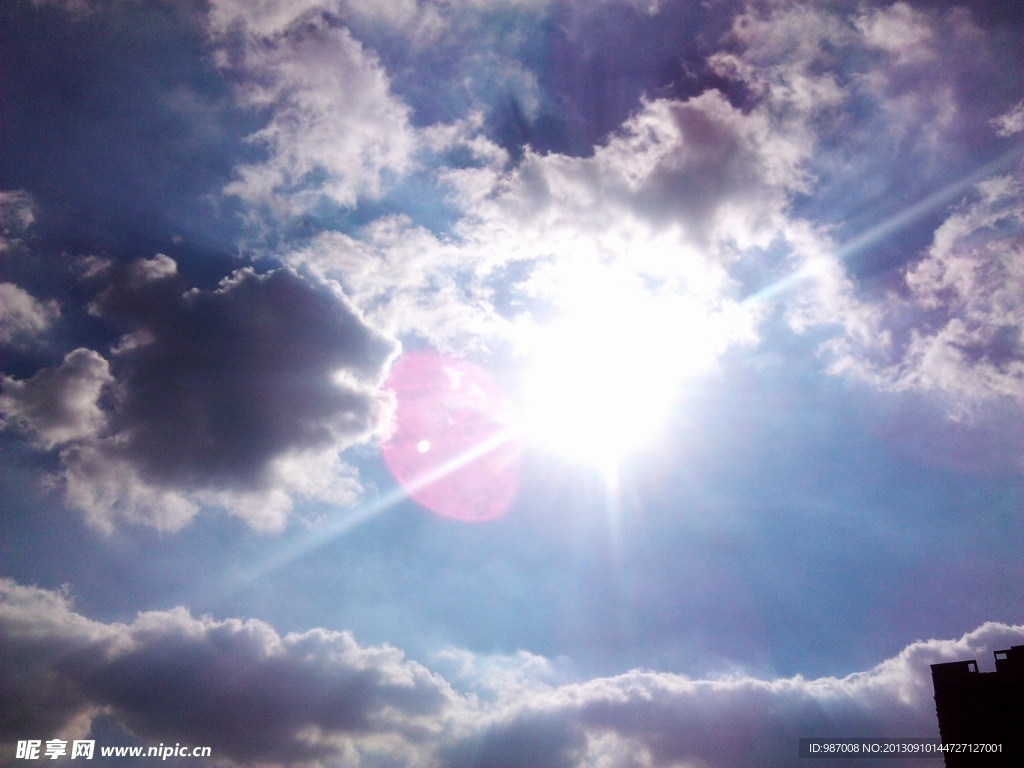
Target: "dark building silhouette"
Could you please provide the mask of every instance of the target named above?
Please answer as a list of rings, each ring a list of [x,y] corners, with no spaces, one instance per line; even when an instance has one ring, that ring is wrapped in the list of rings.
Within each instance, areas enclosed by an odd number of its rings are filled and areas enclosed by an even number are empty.
[[[962,752],[949,751],[945,753],[945,768],[1003,767],[1024,768],[1024,644],[994,652],[996,672],[980,674],[976,660],[936,664],[931,666],[940,735],[944,745],[1002,744],[1002,752],[994,754],[974,751]]]

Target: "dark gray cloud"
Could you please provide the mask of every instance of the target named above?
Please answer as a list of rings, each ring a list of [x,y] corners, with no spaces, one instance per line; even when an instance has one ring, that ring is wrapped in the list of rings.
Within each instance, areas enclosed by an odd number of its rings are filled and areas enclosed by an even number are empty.
[[[5,579],[0,581],[0,723],[0,741],[7,743],[19,738],[34,738],[24,734],[39,732],[53,733],[66,730],[82,732],[75,720],[84,716],[88,720],[91,708],[87,697],[73,678],[59,671],[61,664],[109,636],[109,629],[71,611],[65,598],[57,593],[19,586]]]
[[[93,350],[77,349],[57,368],[45,368],[23,381],[5,378],[0,406],[8,424],[29,431],[44,448],[67,444],[61,455],[69,501],[104,528],[117,515],[166,529],[179,527],[205,503],[220,505],[264,527],[279,527],[291,504],[289,493],[335,502],[351,501],[359,488],[353,472],[338,460],[338,451],[367,437],[377,425],[378,389],[396,344],[365,324],[338,290],[312,283],[285,269],[262,275],[239,269],[213,290],[188,289],[173,260],[160,254],[99,273],[105,284],[89,309],[122,334],[107,360]]]
[[[112,356],[118,387],[111,431],[124,437],[116,452],[136,463],[145,479],[184,486],[250,486],[263,482],[268,461],[286,450],[314,449],[360,439],[373,428],[376,411],[375,390],[395,345],[368,327],[341,296],[283,270],[260,276],[246,269],[235,273],[215,291],[184,290],[170,259],[158,257],[133,263],[95,303],[95,310],[130,334]],[[348,384],[336,377],[344,371],[350,378]]]
[[[480,733],[441,750],[444,768],[570,768],[579,765],[587,750],[587,735],[572,713],[555,715],[531,712],[505,722],[482,728]]]

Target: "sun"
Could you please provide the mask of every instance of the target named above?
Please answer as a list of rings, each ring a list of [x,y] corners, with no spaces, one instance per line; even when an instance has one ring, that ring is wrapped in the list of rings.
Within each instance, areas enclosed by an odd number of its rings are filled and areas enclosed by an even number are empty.
[[[706,368],[714,357],[715,336],[705,310],[692,301],[654,299],[644,295],[630,297],[619,293],[612,302],[598,297],[578,305],[539,332],[525,368],[522,387],[522,430],[531,441],[573,459],[613,470],[627,453],[646,444],[663,427],[679,395],[681,384],[688,377]]]

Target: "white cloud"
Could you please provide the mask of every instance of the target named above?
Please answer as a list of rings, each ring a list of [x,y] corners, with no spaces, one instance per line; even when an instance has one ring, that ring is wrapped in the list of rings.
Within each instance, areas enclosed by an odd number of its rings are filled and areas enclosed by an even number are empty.
[[[107,360],[94,351],[80,348],[68,354],[59,367],[42,369],[23,382],[3,376],[0,392],[0,409],[4,425],[28,432],[35,444],[44,449],[69,444],[60,454],[63,471],[60,478],[69,504],[83,511],[90,524],[107,533],[111,532],[116,518],[153,526],[160,530],[177,530],[198,512],[198,506],[180,493],[148,485],[129,461],[117,457],[115,448],[123,439],[103,436],[111,415],[100,407],[101,393],[115,382]]]
[[[380,195],[386,174],[399,175],[410,169],[415,143],[407,106],[390,93],[388,77],[375,57],[343,27],[324,16],[332,8],[318,3],[293,4],[214,2],[210,12],[210,34],[218,49],[217,62],[238,81],[237,96],[242,103],[270,114],[269,124],[248,138],[267,149],[270,157],[263,163],[241,165],[235,169],[237,179],[227,186],[224,192],[283,211],[298,212],[315,203],[322,195],[343,206],[353,206],[359,197]]]
[[[918,63],[934,59],[937,53],[934,47],[935,34],[925,14],[916,10],[904,2],[897,2],[886,8],[875,8],[866,11],[854,21],[869,46],[881,49],[895,56],[898,64]]]
[[[59,305],[53,300],[40,301],[21,288],[11,283],[0,283],[0,345],[21,342],[33,339],[45,332],[60,315]]]
[[[457,140],[476,147],[477,165],[439,172],[442,188],[463,215],[448,236],[440,236],[397,215],[374,221],[356,235],[327,232],[285,257],[291,266],[337,282],[373,325],[397,336],[416,336],[447,353],[511,357],[518,374],[515,397],[523,425],[536,442],[606,464],[654,435],[687,378],[705,372],[727,348],[756,341],[756,326],[767,305],[743,301],[744,284],[735,276],[758,262],[772,245],[788,249],[791,270],[814,262],[817,281],[846,289],[841,267],[824,257],[822,239],[810,225],[791,219],[787,210],[791,194],[810,189],[804,165],[813,149],[813,132],[788,129],[795,117],[779,117],[769,108],[741,111],[715,89],[688,100],[658,99],[647,103],[589,158],[527,151],[516,167],[506,167],[503,153],[488,150],[467,124]]]
[[[1024,131],[1024,100],[1022,100],[1006,112],[993,119],[991,123],[998,136],[1007,137]]]
[[[357,470],[342,460],[336,447],[323,451],[310,451],[286,453],[272,460],[269,470],[268,488],[243,493],[235,490],[200,491],[193,496],[202,503],[223,508],[230,514],[241,518],[258,530],[275,531],[284,527],[297,501],[318,502],[339,507],[350,507],[360,499],[364,491]]]
[[[128,279],[136,287],[141,286],[146,283],[165,279],[177,275],[177,263],[172,259],[164,254],[157,253],[152,259],[141,258],[131,263],[128,268]]]
[[[811,142],[833,140],[837,149],[813,159],[816,167],[838,179],[863,185],[864,179],[893,173],[893,157],[915,157],[923,175],[964,149],[962,135],[981,128],[979,112],[962,84],[985,72],[990,56],[983,36],[966,11],[921,9],[901,2],[848,15],[825,7],[783,3],[747,9],[735,19],[725,50],[708,59],[715,71],[747,84],[762,107],[784,117],[773,126]],[[833,373],[854,374],[883,389],[932,391],[945,398],[954,414],[961,414],[980,401],[999,396],[1022,398],[1024,365],[1021,343],[1020,210],[1019,191],[1008,189],[1009,180],[994,179],[980,186],[981,202],[953,214],[937,231],[927,258],[909,269],[900,295],[865,296],[840,261],[841,251],[825,230],[791,219],[785,224],[785,238],[804,258],[793,279],[778,286],[791,326],[798,331],[832,325],[842,333],[824,345]],[[1016,112],[1011,110],[991,123],[1002,136],[1013,130]],[[856,111],[833,108],[855,103]]]
[[[9,282],[0,282],[0,345],[23,344],[33,340],[49,329],[53,322],[60,317],[60,307],[55,300],[40,301],[19,286]],[[31,196],[23,190],[0,191],[0,257],[21,243],[20,236],[35,222],[34,203]]]
[[[724,50],[709,57],[709,63],[719,74],[744,82],[760,100],[778,114],[791,116],[786,130],[808,132],[834,140],[843,164],[865,165],[865,174],[879,172],[872,163],[891,162],[893,157],[920,152],[929,157],[963,145],[961,132],[967,122],[981,122],[976,107],[965,109],[963,83],[984,74],[990,58],[983,35],[963,8],[946,11],[916,9],[902,1],[886,6],[852,12],[819,4],[772,3],[749,7],[735,19]],[[815,158],[819,162],[837,162],[827,156]]]
[[[873,668],[842,677],[762,679],[740,673],[704,678],[640,670],[570,683],[554,681],[547,661],[524,652],[506,659],[452,651],[462,668],[449,680],[404,657],[396,648],[360,646],[348,633],[317,629],[283,636],[257,620],[194,618],[183,609],[142,613],[131,624],[105,624],[85,618],[60,594],[4,580],[0,582],[0,648],[18,662],[0,670],[0,739],[8,742],[28,732],[57,733],[74,725],[80,732],[97,712],[108,712],[143,740],[211,745],[216,758],[235,764],[437,765],[441,768],[488,765],[622,768],[689,765],[724,768],[752,765],[796,765],[797,740],[803,736],[937,736],[929,664],[986,657],[993,651],[1024,642],[1024,627],[988,623],[956,640],[918,640]]]
[[[549,0],[289,0],[260,0],[254,3],[241,0],[218,0],[211,7],[210,19],[214,30],[226,30],[243,18],[245,22],[256,34],[268,36],[295,23],[299,18],[319,13],[327,13],[347,21],[381,25],[403,34],[416,45],[435,43],[439,35],[452,30],[454,20],[475,11],[506,8],[542,9],[549,4]]]
[[[103,533],[110,534],[118,521],[147,526],[163,532],[174,532],[187,524],[199,511],[199,505],[178,490],[149,483],[141,477],[137,468],[128,460],[117,455],[117,439],[109,439],[104,441],[76,444],[64,449],[60,456],[63,469],[61,477],[67,502],[82,512],[87,523]]]
[[[545,314],[572,312],[578,299],[606,304],[643,299],[698,305],[707,317],[719,322],[723,345],[750,338],[751,319],[738,303],[737,286],[728,272],[747,249],[767,246],[787,227],[783,213],[789,192],[806,187],[801,164],[810,148],[801,139],[774,129],[770,116],[760,111],[744,115],[715,90],[686,101],[658,100],[649,103],[589,159],[529,153],[515,169],[504,169],[500,152],[480,167],[447,171],[443,178],[464,214],[451,238],[441,238],[396,216],[369,225],[359,238],[330,232],[288,257],[289,263],[338,282],[374,323],[392,333],[417,333],[441,348],[465,350],[501,339],[528,346]],[[609,285],[608,296],[595,294],[598,285]],[[580,287],[591,286],[585,298]]]
[[[977,185],[978,200],[951,214],[937,230],[927,256],[906,271],[906,296],[892,295],[887,303],[871,309],[872,315],[866,320],[875,332],[855,340],[848,337],[834,341],[829,347],[836,356],[834,370],[852,373],[892,390],[933,390],[950,398],[953,415],[961,415],[977,403],[996,397],[1010,397],[1024,402],[1024,248],[1021,236],[1024,231],[1024,204],[1019,183],[1009,177],[995,177]],[[906,317],[913,318],[908,328]]]
[[[464,353],[508,349],[525,360],[551,337],[551,323],[570,316],[631,317],[638,306],[656,307],[663,316],[687,316],[686,322],[653,323],[620,335],[628,339],[620,355],[606,343],[606,359],[634,361],[637,350],[656,350],[647,357],[687,356],[707,362],[730,346],[755,340],[759,320],[777,300],[795,331],[831,325],[843,337],[830,346],[880,346],[893,336],[883,325],[885,302],[864,300],[826,229],[792,216],[793,197],[814,192],[819,181],[811,173],[822,137],[832,140],[852,130],[855,141],[882,134],[882,153],[931,151],[962,126],[955,72],[933,73],[944,47],[977,48],[976,29],[965,14],[926,14],[904,5],[847,14],[832,9],[781,4],[738,14],[722,50],[708,59],[716,73],[747,85],[754,99],[741,110],[714,89],[687,100],[649,100],[588,158],[528,152],[516,166],[478,134],[471,121],[445,132],[435,127],[425,140],[474,146],[476,166],[439,172],[439,180],[462,216],[449,235],[440,236],[397,216],[377,220],[355,234],[325,233],[287,256],[287,263],[339,283],[374,325],[396,335],[418,335],[442,350]],[[744,275],[761,272],[760,282],[795,275],[752,301],[743,301]],[[700,355],[686,350],[688,336],[709,340]],[[841,353],[833,371],[851,370],[853,356]],[[845,106],[855,100],[864,107],[856,125]],[[773,266],[764,264],[768,250],[783,254]],[[1008,368],[997,387],[1016,386]],[[954,351],[963,339],[950,339],[942,348]],[[996,382],[977,364],[977,377]],[[828,161],[843,166],[849,158],[834,156]]]
[[[740,111],[715,90],[684,101],[660,99],[646,103],[586,159],[528,152],[518,166],[508,169],[504,153],[479,135],[479,121],[411,133],[402,116],[404,157],[392,167],[408,169],[414,145],[435,149],[449,141],[472,148],[477,166],[438,172],[442,184],[463,215],[450,236],[441,237],[398,216],[377,220],[356,235],[328,232],[287,256],[287,262],[339,283],[375,326],[394,334],[416,334],[443,349],[465,352],[509,345],[526,355],[551,317],[573,313],[580,300],[579,284],[617,286],[605,296],[591,296],[589,304],[624,307],[649,301],[700,307],[718,350],[753,338],[763,306],[738,301],[743,287],[736,278],[773,243],[788,251],[787,266],[807,278],[784,299],[794,329],[836,323],[850,336],[868,338],[881,309],[860,302],[831,241],[819,227],[793,218],[788,208],[794,195],[813,191],[816,180],[809,171],[820,136],[847,132],[851,99],[871,106],[854,136],[885,135],[886,153],[908,146],[938,147],[962,120],[954,71],[935,71],[943,49],[978,49],[978,32],[965,13],[926,13],[900,2],[887,7],[851,12],[785,3],[738,13],[722,49],[708,59],[713,71],[747,85],[754,97],[752,107]],[[232,65],[254,76],[244,98],[276,110],[266,133],[274,156],[232,187],[255,199],[283,192],[301,208],[322,193],[349,205],[359,194],[380,191],[375,182],[384,163],[365,176],[348,149],[332,156],[337,138],[319,134],[320,117],[335,126],[334,109],[364,115],[362,96],[345,93],[312,68],[304,45],[349,51],[346,60],[362,74],[347,78],[356,85],[373,81],[366,104],[392,103],[385,76],[376,63],[366,64],[348,32],[327,18],[353,18],[364,12],[358,4],[265,2],[251,7],[223,1],[210,10],[215,39],[243,41]],[[415,16],[410,4],[394,3],[379,12],[400,27]],[[293,183],[315,166],[327,171],[327,181],[304,188]],[[656,346],[672,348],[679,335],[661,327]],[[393,134],[380,125],[371,132],[384,138]],[[406,113],[382,107],[378,114]]]
[[[72,441],[96,436],[106,424],[106,416],[97,403],[102,390],[113,381],[107,362],[100,354],[80,347],[68,354],[59,367],[42,369],[23,382],[3,375],[0,385],[0,409],[7,426],[16,426],[30,432],[37,443],[46,449]]]
[[[28,193],[22,190],[0,191],[0,227],[5,232],[23,230],[33,223],[34,219],[32,198]]]
[[[701,307],[717,351],[755,338],[758,320],[768,309],[760,302],[741,302],[742,275],[760,270],[772,278],[800,276],[763,295],[782,302],[794,330],[833,325],[850,342],[866,348],[892,338],[880,324],[887,306],[861,297],[826,229],[791,215],[793,196],[817,191],[812,169],[860,168],[868,176],[896,155],[934,157],[977,111],[964,109],[961,81],[974,61],[986,61],[983,38],[966,13],[920,11],[903,2],[867,11],[778,3],[744,9],[736,17],[722,49],[708,59],[715,73],[746,85],[753,99],[742,111],[713,89],[689,100],[650,100],[589,158],[529,152],[515,168],[470,123],[422,133],[424,146],[446,140],[475,147],[477,166],[439,172],[439,178],[463,216],[445,238],[396,216],[378,220],[356,235],[328,232],[287,256],[287,262],[339,283],[373,323],[393,334],[415,334],[444,350],[465,352],[509,346],[526,355],[553,317],[575,313],[582,301],[621,310],[647,302]],[[655,346],[669,350],[680,341],[678,329],[659,328]],[[991,389],[1016,385],[978,366],[976,373]],[[763,265],[768,247],[787,254],[781,264]],[[840,147],[816,166],[823,139]],[[956,66],[941,66],[944,50],[960,50]],[[939,345],[948,353],[966,340],[959,335]],[[612,285],[606,296],[578,287]],[[915,354],[935,357],[922,347]]]
[[[773,4],[767,13],[750,7],[736,16],[726,41],[726,48],[710,56],[707,63],[720,75],[745,83],[762,102],[768,104],[778,113],[790,115],[789,128],[807,136],[810,126],[803,124],[802,118],[839,106],[849,95],[837,78],[840,51],[854,43],[852,31],[842,16],[814,7],[795,4]]]
[[[482,117],[414,131],[379,62],[340,23],[376,12],[391,25],[412,25],[430,4],[389,3],[372,12],[359,3],[217,0],[207,18],[219,65],[237,83],[240,100],[267,113],[269,123],[252,138],[268,148],[268,161],[241,167],[228,192],[293,213],[327,197],[344,206],[382,192],[385,177],[410,170],[416,148],[439,153],[457,145],[470,151],[472,166],[438,171],[439,190],[462,215],[449,234],[440,235],[399,216],[384,217],[353,233],[326,232],[284,256],[287,264],[314,277],[370,327],[392,335],[416,335],[446,352],[507,352],[526,360],[554,336],[551,323],[637,316],[643,306],[658,320],[611,330],[600,362],[689,357],[692,367],[652,378],[678,378],[705,367],[728,346],[752,342],[770,302],[743,300],[743,294],[789,273],[803,277],[773,294],[796,331],[831,325],[840,336],[829,345],[836,371],[856,371],[883,388],[926,388],[965,398],[1020,391],[1014,320],[995,324],[996,307],[1013,315],[1016,304],[979,277],[959,309],[934,305],[926,295],[960,290],[954,281],[929,290],[927,280],[951,280],[951,256],[936,256],[909,280],[914,314],[903,329],[891,327],[889,302],[861,298],[825,229],[793,216],[793,197],[815,192],[821,138],[844,140],[828,161],[845,168],[851,151],[870,163],[887,163],[899,150],[938,146],[966,120],[957,82],[964,70],[938,65],[946,48],[968,53],[981,50],[977,31],[965,13],[917,10],[906,4],[854,11],[784,3],[750,6],[738,14],[720,50],[708,59],[712,70],[745,86],[751,96],[741,109],[715,89],[689,99],[650,99],[588,158],[528,151],[514,168],[503,150],[482,136]],[[199,503],[217,503],[267,529],[280,525],[296,499],[349,499],[359,485],[314,438],[310,419],[267,449],[253,441],[259,460],[232,462],[243,452],[236,446],[203,459],[183,459],[229,438],[215,429],[206,443],[174,423],[207,423],[194,415],[213,402],[199,398],[196,412],[177,411],[173,419],[127,416],[120,442],[90,446],[115,463],[129,459],[141,486],[166,489],[188,500],[174,520]],[[149,291],[178,279],[172,258],[140,260],[93,307],[99,312],[119,312],[133,328],[111,352],[115,367],[134,359],[144,369],[163,354],[172,371],[196,361],[173,358],[180,345],[200,356],[174,328],[153,328],[125,291]],[[366,412],[360,410],[359,429],[347,433],[340,422],[316,421],[344,446],[369,434]],[[283,469],[297,455],[304,465],[332,465],[332,485],[317,487],[310,472]],[[245,279],[232,277],[219,292],[192,292],[190,301],[215,303]],[[198,339],[197,322],[187,302],[173,310]],[[79,495],[88,508],[116,492]],[[162,439],[174,444],[169,467],[162,458]],[[1015,250],[1009,247],[1001,269],[1012,271]],[[949,315],[940,327],[932,315],[941,310]],[[107,472],[81,471],[81,477],[107,477]],[[155,413],[151,398],[139,412]],[[151,391],[164,391],[156,376]]]

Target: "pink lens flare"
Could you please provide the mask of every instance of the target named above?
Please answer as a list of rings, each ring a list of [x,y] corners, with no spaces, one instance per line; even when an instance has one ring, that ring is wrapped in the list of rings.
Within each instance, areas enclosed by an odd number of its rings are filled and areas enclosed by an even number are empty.
[[[468,362],[433,352],[413,352],[404,355],[397,363],[385,386],[395,393],[397,403],[392,434],[382,445],[383,457],[393,476],[414,500],[440,516],[463,521],[481,521],[497,518],[507,511],[518,489],[521,445],[512,428],[509,402],[498,384],[480,368]]]

